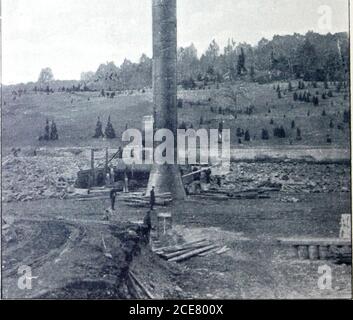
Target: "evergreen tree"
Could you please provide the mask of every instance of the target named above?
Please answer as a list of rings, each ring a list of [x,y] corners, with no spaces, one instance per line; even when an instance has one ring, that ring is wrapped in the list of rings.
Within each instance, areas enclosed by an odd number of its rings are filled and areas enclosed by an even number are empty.
[[[107,123],[105,130],[105,137],[109,139],[113,139],[116,138],[115,130],[114,129],[111,123],[111,120],[109,115]]]
[[[302,141],[301,132],[300,128],[297,128],[296,140],[300,141],[301,139]]]
[[[245,133],[244,140],[246,141],[250,141],[250,135],[249,130],[246,130]]]
[[[313,102],[314,106],[318,106],[319,104],[319,99],[316,95],[314,98],[313,96]]]
[[[50,138],[50,130],[49,121],[50,120],[46,119],[45,132],[43,138],[45,140],[49,140]]]
[[[53,140],[58,140],[59,137],[58,136],[57,128],[55,123],[53,120],[51,126],[50,139]]]
[[[238,137],[242,137],[242,132],[241,128],[237,128],[236,132],[236,136]]]
[[[262,135],[261,136],[263,140],[269,140],[269,134],[267,130],[266,129],[262,129]]]
[[[96,126],[95,133],[93,137],[93,138],[97,138],[104,137],[103,131],[102,128],[102,124],[100,120],[100,118],[99,116],[96,124]]]
[[[244,50],[245,49],[241,48],[241,52],[238,58],[237,70],[239,76],[240,75],[241,75],[243,71],[246,72],[247,70],[245,66],[246,57],[245,56]]]

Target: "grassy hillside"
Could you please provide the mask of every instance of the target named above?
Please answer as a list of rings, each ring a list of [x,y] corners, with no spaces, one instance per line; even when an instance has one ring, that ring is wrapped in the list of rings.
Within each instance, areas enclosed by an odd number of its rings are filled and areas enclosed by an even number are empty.
[[[349,148],[349,123],[343,123],[343,114],[345,110],[349,110],[349,98],[343,89],[336,93],[335,84],[330,84],[330,89],[325,89],[323,83],[318,83],[318,88],[313,88],[306,84],[306,90],[297,90],[297,81],[293,81],[293,91],[289,93],[287,83],[279,83],[282,96],[279,100],[276,88],[278,83],[261,85],[254,83],[245,83],[237,84],[245,88],[247,99],[239,97],[236,107],[230,105],[230,101],[221,95],[223,89],[209,88],[205,90],[184,91],[180,90],[178,98],[183,100],[183,108],[178,108],[179,116],[179,123],[185,122],[189,127],[192,123],[194,128],[204,127],[209,128],[218,128],[219,121],[224,121],[224,128],[231,128],[232,145],[242,148],[249,148],[263,146],[285,146],[332,147]],[[141,123],[143,116],[152,114],[152,99],[151,92],[122,95],[116,95],[113,99],[99,96],[99,92],[81,92],[75,93],[57,92],[49,94],[29,92],[15,98],[11,91],[4,90],[2,114],[3,118],[3,146],[5,150],[13,147],[68,146],[94,146],[101,147],[105,146],[116,147],[121,144],[120,137],[126,125],[131,128],[141,128]],[[109,114],[118,138],[111,140],[93,139],[97,116],[101,117],[104,129]],[[54,142],[46,142],[38,141],[38,137],[44,133],[45,119],[55,120],[59,133],[59,140]],[[299,94],[309,90],[312,96],[318,93],[319,105],[292,100],[295,91]],[[286,138],[278,138],[273,136],[273,129],[277,126],[283,126],[286,133]],[[244,136],[240,137],[241,145],[236,133],[237,128],[250,132],[250,141],[244,141]],[[268,129],[270,140],[261,139],[261,129]],[[323,100],[322,93],[331,90],[334,96]],[[254,106],[253,114],[249,115],[245,113],[246,107]],[[302,137],[301,141],[296,140],[297,127],[299,127]],[[332,139],[332,143],[327,143],[327,134]],[[223,114],[219,114],[219,108],[224,110]],[[231,112],[226,111],[227,106],[231,108]],[[202,115],[203,125],[199,124]],[[296,125],[292,129],[293,119]],[[329,127],[332,119],[333,128]]]

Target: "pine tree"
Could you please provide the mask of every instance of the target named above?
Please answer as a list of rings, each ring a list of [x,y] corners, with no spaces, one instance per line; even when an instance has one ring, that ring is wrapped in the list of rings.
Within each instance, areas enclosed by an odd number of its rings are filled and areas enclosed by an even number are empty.
[[[51,126],[50,139],[53,140],[58,140],[59,137],[58,136],[57,128],[55,123],[53,120]]]
[[[236,136],[238,137],[242,137],[242,132],[241,128],[237,128],[236,132]]]
[[[250,135],[249,130],[246,130],[245,133],[244,140],[246,141],[250,141]]]
[[[109,139],[113,139],[116,138],[115,130],[114,129],[111,123],[111,120],[109,115],[107,123],[105,130],[105,137]]]
[[[301,139],[302,141],[301,132],[300,128],[297,128],[296,140],[300,141]]]
[[[96,124],[96,126],[95,133],[93,137],[93,138],[97,138],[104,137],[103,131],[102,128],[102,124],[100,120],[100,118],[99,116]]]
[[[45,132],[43,138],[45,140],[49,140],[50,138],[50,132],[49,121],[50,120],[46,119]]]
[[[244,50],[245,49],[241,48],[241,52],[238,58],[237,70],[239,76],[240,75],[241,75],[243,71],[246,72],[247,70],[245,66],[246,57],[245,56]]]
[[[261,136],[263,140],[269,140],[269,134],[267,130],[266,129],[262,129],[262,135]]]

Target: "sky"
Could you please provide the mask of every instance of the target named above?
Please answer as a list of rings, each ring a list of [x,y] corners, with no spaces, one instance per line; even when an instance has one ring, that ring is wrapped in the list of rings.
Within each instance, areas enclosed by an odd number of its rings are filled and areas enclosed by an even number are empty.
[[[151,0],[2,0],[2,83],[7,84],[36,81],[42,68],[50,66],[56,79],[68,80],[79,79],[81,72],[96,71],[100,64],[112,61],[119,66],[125,58],[137,62],[142,53],[152,56],[152,18]],[[254,45],[263,37],[270,39],[276,34],[291,34],[295,32],[304,34],[309,30],[322,33],[348,31],[348,0],[177,0],[178,20],[178,46],[187,46],[194,42],[199,54],[206,50],[210,42],[215,39],[222,49],[226,44],[228,39],[232,38],[237,42],[246,42]]]

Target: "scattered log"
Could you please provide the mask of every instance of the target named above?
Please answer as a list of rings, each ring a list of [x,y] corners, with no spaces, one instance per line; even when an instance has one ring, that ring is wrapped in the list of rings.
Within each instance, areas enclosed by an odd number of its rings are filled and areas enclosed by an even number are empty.
[[[183,249],[175,251],[176,252],[167,253],[163,253],[159,254],[159,255],[168,260],[175,257],[180,256],[180,255],[188,252],[192,250],[205,247],[210,245],[212,244],[208,241],[203,243],[193,245],[188,248]]]
[[[154,297],[150,292],[136,276],[130,269],[129,274],[130,276],[142,290],[146,296],[150,299],[154,299]]]
[[[203,257],[216,252],[217,251],[222,247],[218,246],[217,247],[209,250],[205,252],[203,252],[197,255]]]
[[[201,242],[205,242],[207,239],[204,238],[204,239],[197,240],[189,242],[179,245],[169,246],[158,248],[156,248],[154,252],[156,253],[161,252],[162,254],[163,250],[165,252],[171,252],[179,250],[186,249],[193,245]]]
[[[177,262],[182,261],[197,255],[203,252],[207,251],[216,247],[218,246],[216,245],[212,245],[205,247],[194,250],[191,251],[181,255],[168,260],[168,261],[173,262]]]
[[[129,288],[130,294],[132,294],[133,297],[137,299],[143,299],[144,297],[140,294],[141,290],[136,283],[129,272],[128,275],[127,279],[127,283]]]
[[[226,246],[223,247],[215,253],[219,254],[218,255],[222,254],[230,250],[231,249]]]

